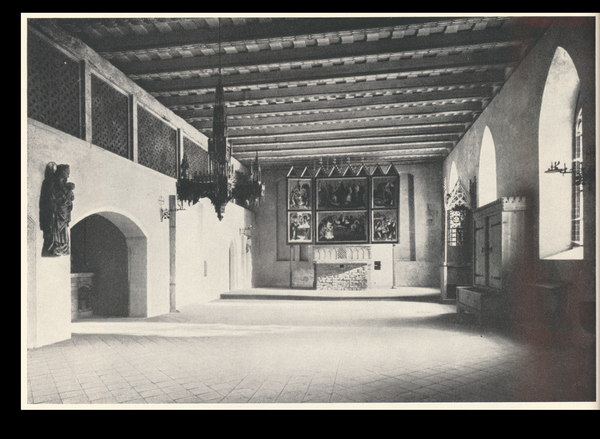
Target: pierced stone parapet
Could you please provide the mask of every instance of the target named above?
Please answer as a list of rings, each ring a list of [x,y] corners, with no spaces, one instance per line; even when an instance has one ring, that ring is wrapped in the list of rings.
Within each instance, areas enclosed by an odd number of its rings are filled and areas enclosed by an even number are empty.
[[[515,196],[513,197],[502,197],[475,210],[474,217],[476,219],[496,213],[510,211],[521,211],[529,209],[528,208],[525,196]]]
[[[326,245],[328,246],[313,246],[313,259],[314,263],[339,263],[340,261],[353,262],[362,262],[371,260],[371,246],[354,246],[350,245],[334,246]]]

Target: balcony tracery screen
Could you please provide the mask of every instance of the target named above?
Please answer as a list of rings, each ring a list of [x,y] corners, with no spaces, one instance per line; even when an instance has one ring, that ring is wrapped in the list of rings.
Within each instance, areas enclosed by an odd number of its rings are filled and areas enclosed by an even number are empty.
[[[81,70],[78,62],[50,44],[30,30],[28,34],[27,47],[27,116],[70,135],[80,138],[82,134],[80,129],[81,121],[80,103],[81,99]]]
[[[177,131],[146,109],[138,106],[138,144],[139,158],[138,160],[140,164],[170,177],[177,178]]]
[[[129,125],[129,99],[127,95],[118,91],[112,86],[95,75],[91,74],[91,81],[92,105],[92,143],[118,155],[125,158],[130,158]]]
[[[204,175],[208,173],[208,152],[195,142],[184,136],[183,143],[183,149],[184,153],[182,159],[187,160],[188,167],[188,179],[198,175]]]

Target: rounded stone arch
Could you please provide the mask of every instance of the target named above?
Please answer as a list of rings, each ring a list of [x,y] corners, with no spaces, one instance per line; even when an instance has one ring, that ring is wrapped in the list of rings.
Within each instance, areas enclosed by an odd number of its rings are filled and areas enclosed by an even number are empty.
[[[478,172],[478,199],[477,206],[483,206],[498,199],[497,186],[496,150],[490,129],[486,125],[481,142]]]
[[[571,213],[572,179],[555,173],[545,173],[557,161],[559,169],[565,166],[571,168],[578,100],[580,91],[580,79],[572,58],[564,48],[558,46],[551,61],[543,91],[539,119],[538,142],[539,166],[539,258],[547,258],[571,249]]]
[[[140,237],[147,237],[149,234],[141,222],[133,215],[125,210],[115,206],[104,206],[86,211],[79,215],[72,214],[72,221],[70,225],[71,228],[80,221],[94,214],[100,215],[112,222],[118,227],[125,236]]]
[[[141,224],[135,217],[120,209],[109,207],[92,209],[77,217],[72,223],[71,230],[86,218],[97,215],[105,219],[118,229],[124,237],[127,250],[128,280],[129,293],[128,300],[128,317],[147,317],[147,262],[148,258],[147,249],[147,234]]]

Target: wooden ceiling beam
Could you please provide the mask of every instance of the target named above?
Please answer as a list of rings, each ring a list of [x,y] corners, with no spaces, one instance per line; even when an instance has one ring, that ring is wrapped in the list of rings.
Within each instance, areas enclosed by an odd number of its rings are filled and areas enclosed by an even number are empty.
[[[380,105],[407,104],[426,104],[438,101],[460,99],[490,99],[493,95],[493,89],[489,87],[477,87],[475,88],[461,89],[445,91],[410,93],[385,96],[362,97],[341,99],[333,99],[313,101],[239,107],[227,108],[227,117],[303,111],[314,111],[332,109],[353,108]],[[180,117],[187,120],[192,120],[196,118],[212,118],[213,110],[205,110],[173,111]]]
[[[232,154],[239,159],[250,158],[258,153],[262,155],[275,156],[294,156],[311,155],[323,153],[332,154],[363,154],[367,155],[373,152],[394,151],[399,151],[411,149],[419,149],[426,150],[430,149],[445,150],[451,150],[454,145],[452,142],[410,142],[412,143],[392,144],[354,145],[353,146],[308,148],[293,150],[282,150],[276,149],[249,151],[245,151],[234,148]]]
[[[259,159],[261,166],[267,161],[271,162],[280,161],[287,162],[290,166],[295,165],[302,160],[307,160],[307,165],[311,165],[320,159],[338,159],[338,165],[344,165],[348,159],[355,164],[360,164],[374,161],[381,163],[389,163],[397,158],[408,157],[417,157],[421,159],[435,157],[446,157],[450,151],[446,148],[413,148],[404,150],[388,150],[372,151],[367,154],[363,154],[359,152],[332,152],[320,151],[309,154],[292,155],[283,155],[259,154]],[[249,154],[236,159],[242,162],[250,162],[256,158],[256,154]]]
[[[503,64],[515,61],[513,51],[507,47],[494,50],[489,50],[482,53],[475,52],[444,56],[420,57],[381,62],[367,62],[349,65],[343,65],[327,67],[318,67],[307,69],[298,69],[234,75],[222,75],[222,87],[243,86],[265,84],[277,82],[300,81],[331,80],[338,78],[357,76],[369,76],[381,74],[419,72],[429,70],[440,70],[464,67],[475,69],[481,66]],[[215,88],[220,77],[210,77],[156,81],[135,81],[149,93],[185,90],[193,90],[199,88]]]
[[[240,26],[221,26],[220,35],[218,27],[207,29],[188,30],[184,32],[160,33],[152,33],[145,35],[128,36],[126,39],[114,37],[107,37],[100,39],[87,38],[82,34],[80,38],[90,45],[98,52],[109,52],[129,50],[146,50],[152,48],[165,48],[198,44],[218,44],[220,38],[222,42],[284,38],[299,35],[307,35],[396,26],[422,25],[428,23],[445,22],[467,20],[476,21],[478,17],[376,17],[370,18],[358,17],[356,18],[300,18],[292,20],[275,20],[269,23],[259,23]],[[61,19],[55,19],[60,25]],[[74,24],[78,23],[71,19]]]
[[[458,104],[449,104],[442,106],[430,105],[412,106],[380,109],[340,111],[299,115],[256,117],[229,118],[227,124],[229,128],[236,127],[244,127],[259,126],[267,124],[288,124],[307,123],[323,121],[336,122],[341,122],[349,120],[358,120],[362,118],[369,118],[386,117],[404,115],[414,115],[431,114],[455,112],[466,112],[477,113],[482,111],[481,103],[473,102]],[[200,130],[205,130],[211,128],[213,123],[212,118],[210,120],[198,121],[194,121],[194,126]]]
[[[282,63],[289,64],[312,61],[326,61],[332,59],[429,50],[449,50],[453,47],[466,47],[475,45],[514,42],[519,45],[522,40],[531,37],[531,28],[519,29],[496,28],[489,30],[474,32],[465,32],[445,34],[435,34],[424,37],[412,37],[346,44],[337,44],[280,50],[274,50],[225,54],[218,56],[202,56],[129,62],[113,59],[112,63],[126,74],[133,75],[156,74],[174,72],[212,70],[222,68],[251,67],[256,66]]]
[[[429,154],[433,153],[446,155],[450,152],[449,148],[442,147],[436,148],[419,148],[417,147],[404,150],[400,149],[396,150],[388,150],[384,149],[378,150],[371,150],[362,152],[341,150],[329,151],[320,150],[312,152],[292,154],[265,153],[262,157],[259,152],[259,161],[267,157],[270,159],[279,158],[284,158],[290,160],[296,160],[300,158],[311,157],[340,157],[343,163],[348,156],[359,156],[362,154],[371,156],[375,155],[386,156],[405,154]],[[240,161],[256,159],[256,153],[241,154],[238,158],[237,154],[235,158]]]
[[[237,140],[231,143],[236,153],[249,153],[258,151],[283,150],[291,151],[314,148],[324,148],[346,146],[352,147],[356,146],[373,145],[386,145],[438,141],[436,142],[455,143],[460,137],[458,133],[450,134],[442,133],[440,134],[432,134],[397,136],[390,136],[374,137],[355,139],[329,139],[315,140],[308,142],[297,141],[293,142],[262,143],[252,144],[247,144],[241,143]]]
[[[236,146],[247,146],[261,144],[267,144],[293,142],[338,141],[360,141],[365,138],[393,136],[423,135],[432,134],[458,135],[459,137],[465,132],[465,123],[460,122],[458,123],[441,123],[433,125],[405,126],[371,127],[366,127],[355,129],[349,128],[341,130],[331,131],[320,131],[293,133],[284,133],[256,135],[252,133],[229,136],[230,143]],[[210,134],[210,130],[205,132]]]
[[[443,75],[371,81],[363,81],[339,84],[330,84],[314,86],[292,87],[287,87],[272,89],[239,91],[231,92],[225,91],[225,100],[229,102],[258,101],[270,99],[280,99],[326,95],[331,94],[344,94],[350,91],[354,93],[369,91],[391,91],[402,89],[429,87],[440,87],[458,85],[469,85],[481,83],[498,84],[503,83],[505,79],[504,68],[481,72],[468,72]],[[171,108],[179,106],[208,105],[214,104],[214,92],[209,94],[199,94],[183,96],[156,96],[157,100],[167,107]]]
[[[440,116],[418,117],[402,119],[364,120],[324,123],[315,123],[295,125],[280,126],[276,125],[266,125],[259,127],[245,128],[241,127],[228,128],[228,137],[233,138],[237,136],[250,135],[285,134],[290,133],[313,132],[326,130],[329,131],[379,127],[385,127],[407,125],[422,125],[442,123],[470,123],[474,120],[472,115],[452,115],[448,116]],[[211,130],[199,130],[205,133],[211,133]],[[195,126],[194,121],[190,125]]]

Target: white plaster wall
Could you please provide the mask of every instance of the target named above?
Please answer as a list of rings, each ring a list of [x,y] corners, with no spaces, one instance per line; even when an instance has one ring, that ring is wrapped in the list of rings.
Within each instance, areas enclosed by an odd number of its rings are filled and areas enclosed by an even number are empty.
[[[476,176],[481,142],[484,130],[487,125],[493,134],[497,155],[498,197],[520,195],[526,196],[531,207],[534,259],[529,271],[531,279],[568,283],[568,314],[574,343],[590,343],[590,335],[585,333],[579,324],[578,307],[580,301],[597,299],[595,223],[596,202],[595,185],[591,184],[584,187],[585,249],[584,260],[557,260],[541,259],[539,253],[540,225],[538,218],[540,206],[540,172],[550,165],[549,160],[540,164],[540,116],[547,77],[557,47],[562,47],[572,59],[581,81],[582,105],[590,123],[584,126],[584,158],[595,158],[596,121],[595,68],[594,26],[588,28],[582,27],[556,27],[549,30],[518,67],[491,103],[486,108],[444,162],[444,176],[449,177],[451,163],[455,161],[461,181],[466,184]],[[552,174],[544,178],[564,179],[560,175]]]
[[[71,320],[70,305],[71,299],[70,258],[66,257],[57,258],[38,258],[37,267],[36,292],[36,308],[35,313],[36,319],[34,345],[29,347],[38,347],[71,338]],[[41,237],[36,242],[37,254],[41,254],[43,241]]]
[[[393,284],[393,272],[394,268],[393,253],[394,248],[392,244],[373,244],[371,247],[371,277],[370,279],[371,283],[370,288],[391,288]],[[375,261],[381,261],[381,270],[375,270],[374,265]]]
[[[36,223],[36,254],[37,264],[36,287],[38,346],[70,338],[69,302],[70,298],[70,257],[44,258],[40,256],[44,237],[39,227],[39,198],[46,165],[50,162],[70,165],[71,171],[69,181],[75,183],[75,198],[70,227],[91,214],[105,212],[115,212],[126,217],[134,224],[126,234],[137,240],[134,230],[146,238],[147,250],[146,270],[147,274],[146,287],[147,301],[143,310],[138,304],[133,304],[132,311],[135,315],[152,316],[169,312],[169,221],[161,222],[158,198],[161,194],[167,201],[169,195],[176,193],[175,180],[33,120],[29,119],[27,138],[27,213]]]
[[[186,304],[200,301],[200,295],[201,287],[204,277],[204,253],[200,239],[202,232],[202,205],[199,203],[193,206],[184,205],[185,210],[176,212],[176,252],[177,256],[176,263],[177,270],[176,283],[176,306],[179,307]]]
[[[441,164],[394,164],[400,175],[399,241],[395,249],[396,262],[392,264],[392,244],[373,244],[372,248],[378,247],[381,253],[382,270],[374,275],[372,287],[388,288],[393,284],[394,266],[397,286],[439,287],[439,266],[442,260],[443,245],[443,206]],[[290,169],[263,169],[263,179],[266,185],[265,202],[258,213],[256,219],[257,227],[253,247],[257,249],[260,257],[254,261],[255,273],[255,286],[262,287],[288,288],[299,283],[299,279],[290,273],[291,264],[289,260],[277,260],[277,221],[286,224],[285,211],[285,191],[283,191],[283,215],[277,206],[278,188],[285,187],[287,173]],[[414,260],[411,260],[411,250],[408,187],[408,175],[412,176],[414,183]],[[301,272],[296,274],[303,277],[304,270],[300,268]],[[285,246],[285,251],[289,255],[289,246]],[[296,262],[295,268],[304,265]],[[312,255],[308,258],[312,261]]]
[[[177,212],[177,306],[220,299],[220,294],[230,290],[230,247],[233,248],[232,256],[233,285],[235,289],[252,287],[252,264],[251,253],[246,253],[246,236],[240,234],[240,229],[249,228],[253,223],[253,213],[232,203],[227,204],[223,219],[219,221],[213,206],[208,199],[201,199],[195,206],[184,205],[185,210]]]
[[[35,287],[30,302],[36,304],[33,317],[37,326],[36,339],[29,348],[70,338],[70,257],[40,258],[44,235],[39,228],[39,197],[47,163],[68,164],[71,168],[70,181],[76,184],[74,206],[70,227],[89,215],[98,213],[116,224],[126,237],[130,269],[130,316],[147,317],[170,312],[170,273],[169,220],[161,221],[158,199],[161,195],[166,203],[162,207],[168,207],[169,195],[176,195],[176,180],[79,139],[56,130],[32,119],[27,120],[27,214],[35,223]],[[237,263],[233,269],[237,287],[248,287],[252,285],[251,255],[245,253],[245,237],[239,235],[239,229],[252,225],[253,215],[241,207],[229,203],[224,220],[219,222],[210,203],[205,200],[185,212],[178,212],[176,246],[178,250],[176,275],[177,304],[218,298],[218,293],[229,290],[229,247],[233,245]],[[182,132],[186,136],[206,149],[207,139],[190,125],[172,113],[86,45],[66,34],[57,26],[49,23],[42,26],[44,34],[78,59],[88,61],[87,65],[92,72],[108,79],[135,99],[139,105],[152,110]],[[238,161],[232,160],[235,169],[243,168]],[[207,261],[208,275],[204,276],[204,261]]]
[[[75,184],[75,198],[70,227],[91,214],[98,213],[115,223],[124,233],[128,241],[130,266],[130,316],[147,317],[168,313],[170,309],[169,220],[161,221],[158,197],[163,196],[167,208],[169,196],[177,193],[175,180],[88,143],[30,119],[28,123],[27,168],[27,213],[36,223],[36,304],[37,326],[35,347],[70,338],[70,257],[42,258],[43,233],[39,228],[39,196],[47,162],[70,164],[71,172],[69,180]],[[247,237],[240,234],[240,229],[250,227],[253,223],[254,213],[232,203],[228,203],[223,220],[219,221],[210,200],[203,199],[198,203],[176,213],[176,306],[218,299],[221,293],[229,291],[230,281],[229,248],[233,247],[233,288],[248,288],[252,286],[252,253],[246,253]],[[131,264],[145,262],[145,266],[133,271]],[[204,273],[204,260],[207,266],[206,277]]]

